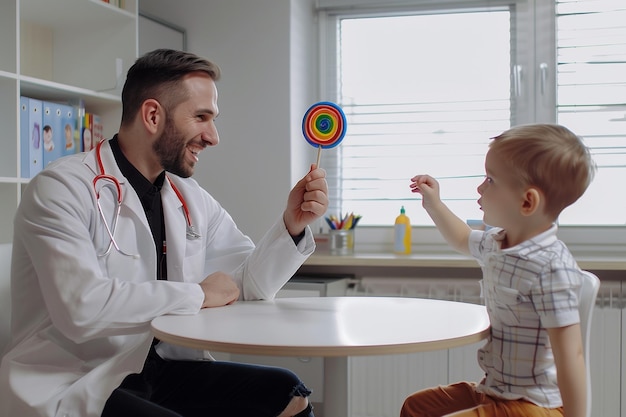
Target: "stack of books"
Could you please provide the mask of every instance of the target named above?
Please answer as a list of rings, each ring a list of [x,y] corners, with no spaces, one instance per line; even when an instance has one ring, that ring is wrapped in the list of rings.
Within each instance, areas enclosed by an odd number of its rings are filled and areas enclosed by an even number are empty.
[[[95,114],[86,112],[82,103],[75,105],[53,102],[22,96],[20,100],[20,144],[21,166],[20,177],[25,178],[31,178],[53,161],[63,156],[91,150],[96,143],[103,139],[103,128],[100,116]]]
[[[102,0],[103,2],[108,3],[123,9],[125,8],[125,0]]]

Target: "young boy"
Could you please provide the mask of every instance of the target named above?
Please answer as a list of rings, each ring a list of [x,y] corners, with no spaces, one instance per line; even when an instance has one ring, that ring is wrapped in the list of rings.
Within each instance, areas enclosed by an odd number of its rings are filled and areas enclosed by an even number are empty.
[[[406,399],[401,411],[401,417],[482,416],[507,417],[550,416],[584,417],[586,406],[586,377],[578,310],[582,273],[564,243],[557,239],[556,221],[561,211],[574,202],[584,193],[594,174],[595,167],[588,150],[577,136],[563,126],[542,124],[515,127],[493,138],[485,159],[486,178],[478,188],[480,209],[484,212],[483,222],[493,227],[486,231],[473,230],[445,206],[440,199],[438,181],[427,175],[418,175],[412,178],[411,191],[422,195],[422,204],[446,240],[455,250],[476,257],[483,270],[482,290],[491,323],[491,335],[485,346],[478,351],[478,361],[486,376],[480,383],[461,383],[424,390],[413,394]]]

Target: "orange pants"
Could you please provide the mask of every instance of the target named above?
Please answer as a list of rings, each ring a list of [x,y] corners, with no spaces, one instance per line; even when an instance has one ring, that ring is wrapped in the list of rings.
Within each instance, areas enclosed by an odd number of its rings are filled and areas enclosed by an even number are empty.
[[[462,382],[456,384],[431,388],[414,393],[406,399],[401,410],[400,417],[500,417],[563,417],[563,407],[553,409],[543,408],[525,400],[503,400],[476,391],[476,384]]]

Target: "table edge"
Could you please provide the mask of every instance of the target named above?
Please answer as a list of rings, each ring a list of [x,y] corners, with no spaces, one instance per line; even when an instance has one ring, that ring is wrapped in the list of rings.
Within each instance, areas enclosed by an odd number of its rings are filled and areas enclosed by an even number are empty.
[[[437,341],[381,345],[328,347],[320,346],[304,346],[290,347],[267,345],[251,345],[236,343],[201,341],[191,338],[176,336],[161,331],[151,326],[152,331],[155,337],[164,342],[193,349],[240,354],[250,354],[268,356],[315,357],[336,357],[401,354],[451,349],[479,342],[488,338],[490,334],[490,326],[479,332],[464,336]]]

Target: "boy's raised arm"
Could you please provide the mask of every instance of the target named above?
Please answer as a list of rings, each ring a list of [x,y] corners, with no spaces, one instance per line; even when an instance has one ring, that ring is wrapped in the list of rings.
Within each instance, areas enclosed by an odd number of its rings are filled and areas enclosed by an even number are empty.
[[[422,194],[422,205],[429,215],[444,238],[451,247],[457,251],[465,254],[469,254],[469,237],[471,229],[464,221],[457,216],[441,201],[439,189],[439,183],[432,177],[428,175],[417,175],[411,179],[412,182],[410,186],[412,192]]]

